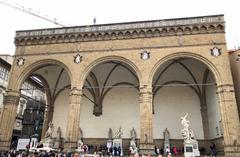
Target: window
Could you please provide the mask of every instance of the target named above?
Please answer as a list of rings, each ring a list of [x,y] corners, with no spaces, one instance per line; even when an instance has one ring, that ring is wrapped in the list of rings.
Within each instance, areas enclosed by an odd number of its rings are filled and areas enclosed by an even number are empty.
[[[6,68],[2,67],[0,67],[0,79],[7,81],[9,76],[9,72]]]

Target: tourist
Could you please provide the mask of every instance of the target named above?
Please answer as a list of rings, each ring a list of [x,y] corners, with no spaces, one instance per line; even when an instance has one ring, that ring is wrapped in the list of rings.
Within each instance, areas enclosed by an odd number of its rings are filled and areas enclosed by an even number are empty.
[[[157,150],[157,146],[156,145],[154,146],[155,154],[157,154],[158,156]]]
[[[174,144],[173,149],[173,153],[174,155],[178,155],[178,152],[176,146]]]
[[[217,151],[216,150],[216,146],[213,142],[212,145],[210,147],[211,151],[211,155],[212,157],[216,157]]]
[[[117,150],[118,153],[116,154],[119,156],[121,156],[121,147],[119,146]]]
[[[170,150],[168,146],[167,146],[165,150],[166,154],[168,155],[170,152]]]
[[[164,153],[164,151],[162,147],[160,150],[160,154],[163,155]]]

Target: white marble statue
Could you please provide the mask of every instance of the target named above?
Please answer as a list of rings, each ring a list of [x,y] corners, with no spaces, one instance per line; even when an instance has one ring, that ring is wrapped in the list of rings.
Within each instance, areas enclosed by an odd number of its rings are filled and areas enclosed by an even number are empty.
[[[47,138],[52,138],[52,135],[54,131],[54,127],[52,122],[49,122],[48,130],[46,132],[44,137]]]
[[[185,151],[184,155],[185,157],[200,156],[200,153],[198,147],[198,143],[194,136],[193,130],[191,129],[190,125],[190,121],[187,120],[187,118],[188,114],[185,114],[185,116],[180,118],[181,120],[181,124],[183,125],[183,129],[181,131],[182,135],[184,139],[184,153]],[[187,151],[187,148],[192,148],[192,151]]]
[[[131,140],[135,141],[136,139],[136,132],[134,128],[133,128],[130,133],[131,135]]]
[[[114,137],[114,138],[119,139],[123,138],[122,137],[122,133],[123,134],[121,130],[121,125],[115,134]]]
[[[180,118],[181,120],[181,124],[183,125],[183,129],[181,131],[182,135],[184,139],[185,144],[186,143],[189,143],[193,141],[195,141],[194,133],[193,132],[190,126],[190,121],[187,120],[188,113],[186,113],[185,116]]]

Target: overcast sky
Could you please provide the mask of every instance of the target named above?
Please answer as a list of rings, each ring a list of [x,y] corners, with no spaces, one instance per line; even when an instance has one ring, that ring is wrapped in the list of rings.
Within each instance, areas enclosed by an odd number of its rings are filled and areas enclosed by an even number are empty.
[[[91,0],[38,0],[40,1],[32,0],[10,0],[7,2],[20,4],[26,8],[30,8],[36,12],[38,11],[40,15],[46,15],[50,18],[56,18],[65,25],[73,26],[93,24],[93,18],[96,17],[96,24],[136,21],[175,18],[200,16],[220,14],[224,14],[226,23],[226,37],[228,49],[240,46],[240,12],[238,0],[165,0]],[[1,22],[0,31],[0,54],[9,54],[14,55],[15,47],[13,43],[16,30],[37,29],[41,28],[60,27],[41,19],[0,4],[0,18]],[[0,0],[1,2],[6,0]]]

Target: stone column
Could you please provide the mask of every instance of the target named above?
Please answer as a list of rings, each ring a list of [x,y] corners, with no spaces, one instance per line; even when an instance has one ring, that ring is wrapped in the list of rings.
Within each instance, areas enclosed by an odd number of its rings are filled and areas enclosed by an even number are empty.
[[[228,157],[235,157],[240,156],[240,124],[239,119],[237,106],[235,98],[234,90],[233,85],[227,84],[222,84],[217,87],[217,91],[219,98],[220,109],[221,113],[223,129],[224,141],[224,148],[225,156]]]
[[[41,138],[42,139],[44,139],[45,134],[48,128],[49,120],[49,105],[46,105],[44,115],[44,120],[42,129]]]
[[[142,154],[149,154],[147,153],[153,154],[154,150],[153,139],[153,124],[152,105],[152,99],[153,97],[152,92],[152,88],[150,87],[145,86],[140,88],[139,102],[140,106],[140,147],[139,147],[141,155]]]
[[[66,137],[64,147],[65,150],[74,150],[77,148],[78,130],[78,129],[80,125],[80,104],[82,96],[82,90],[75,88],[73,88],[70,93],[69,98],[69,108],[67,125],[66,132]]]
[[[2,116],[0,124],[0,151],[5,151],[9,150],[11,142],[12,136],[12,134],[14,127],[16,116],[17,108],[19,101],[19,92],[11,91],[7,91],[7,95],[4,98],[4,104],[2,112]]]
[[[209,122],[207,109],[207,105],[205,104],[201,104],[201,112],[202,122],[204,135],[205,143],[209,138]]]

